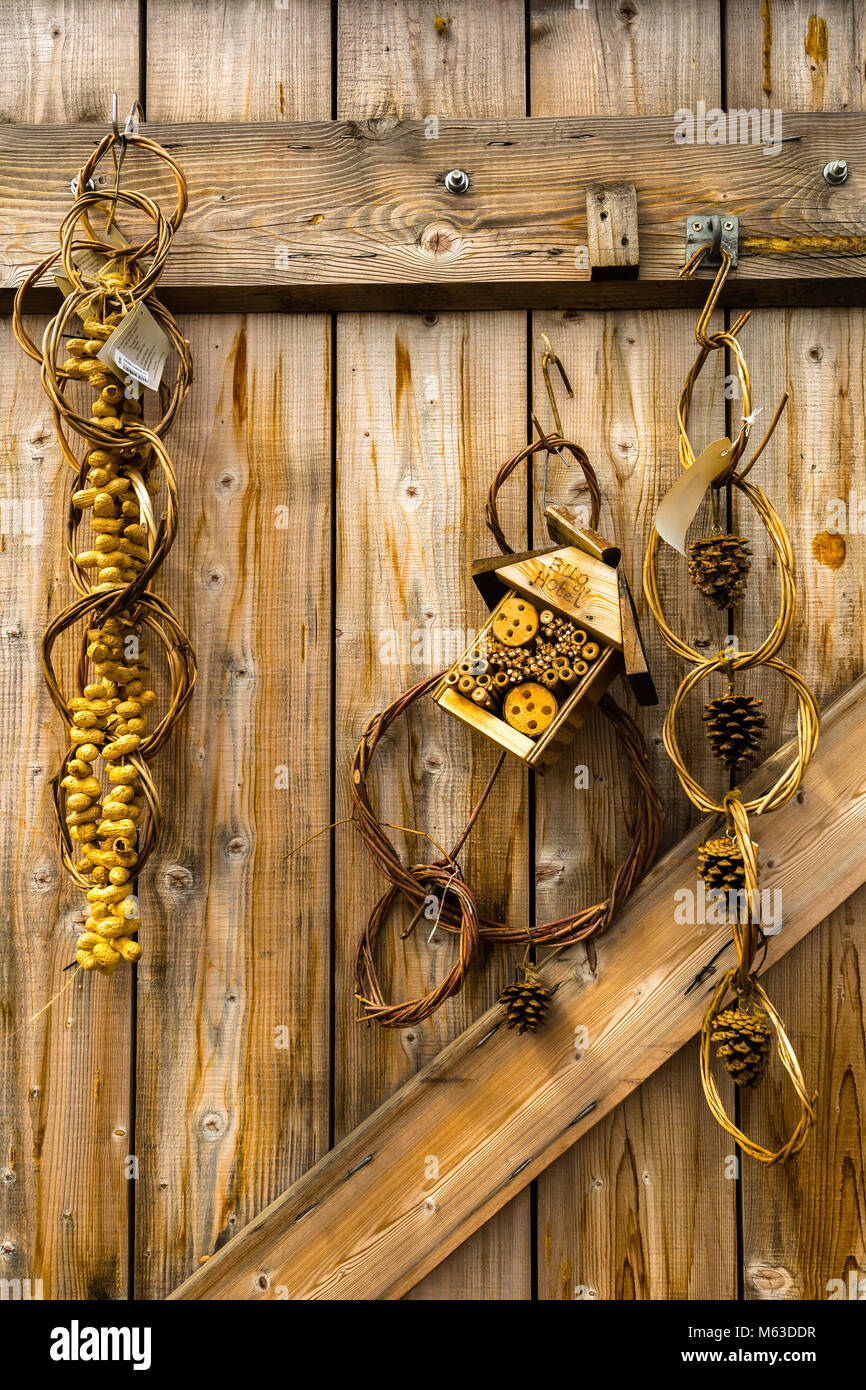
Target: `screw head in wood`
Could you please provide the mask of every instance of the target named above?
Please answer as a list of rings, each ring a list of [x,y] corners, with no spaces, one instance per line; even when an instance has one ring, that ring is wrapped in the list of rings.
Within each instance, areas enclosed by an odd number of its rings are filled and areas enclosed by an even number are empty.
[[[823,173],[823,177],[828,184],[835,186],[841,185],[847,180],[849,172],[847,162],[843,159],[838,159],[829,162],[824,166]]]
[[[464,171],[460,169],[452,169],[445,176],[445,186],[448,191],[453,194],[462,194],[468,191],[470,180],[468,174]]]

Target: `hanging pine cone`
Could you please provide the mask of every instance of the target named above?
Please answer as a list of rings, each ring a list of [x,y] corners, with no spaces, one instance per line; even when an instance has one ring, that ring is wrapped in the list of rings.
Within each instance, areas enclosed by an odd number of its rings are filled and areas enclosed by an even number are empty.
[[[718,838],[706,842],[698,848],[698,873],[709,889],[736,890],[745,890],[745,870],[742,855],[735,841],[724,838]]]
[[[766,1012],[756,1007],[755,1013],[748,1013],[739,1006],[721,1012],[714,1020],[711,1041],[717,1045],[717,1055],[738,1086],[755,1086],[761,1078],[768,1062],[772,1036],[772,1027]]]
[[[520,1035],[527,1030],[534,1032],[545,1020],[551,997],[549,991],[540,981],[532,968],[524,966],[520,968],[523,978],[515,981],[503,989],[498,1000],[505,1010],[507,1028],[516,1028]]]
[[[698,538],[689,545],[688,573],[692,583],[719,609],[733,608],[743,598],[751,565],[751,551],[746,541],[732,533]]]
[[[702,717],[707,723],[707,734],[713,753],[723,761],[727,768],[733,770],[759,746],[767,726],[767,720],[761,709],[763,702],[759,697],[730,693],[706,704]]]

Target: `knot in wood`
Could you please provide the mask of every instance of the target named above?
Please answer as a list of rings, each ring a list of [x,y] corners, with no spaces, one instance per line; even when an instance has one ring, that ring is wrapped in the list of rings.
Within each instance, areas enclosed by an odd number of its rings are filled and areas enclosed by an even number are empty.
[[[794,1282],[791,1273],[783,1267],[777,1267],[765,1265],[754,1266],[750,1271],[751,1282],[758,1293],[764,1297],[779,1298],[788,1290],[792,1288]]]
[[[164,875],[164,880],[166,888],[173,892],[189,892],[193,886],[193,876],[189,869],[179,864],[174,864],[167,868]]]
[[[207,1138],[216,1139],[225,1131],[226,1125],[226,1117],[215,1111],[205,1113],[200,1122],[200,1130]]]
[[[428,255],[438,259],[449,257],[453,258],[461,253],[464,245],[464,241],[455,228],[443,222],[435,222],[426,227],[420,235],[418,244],[421,250]]]

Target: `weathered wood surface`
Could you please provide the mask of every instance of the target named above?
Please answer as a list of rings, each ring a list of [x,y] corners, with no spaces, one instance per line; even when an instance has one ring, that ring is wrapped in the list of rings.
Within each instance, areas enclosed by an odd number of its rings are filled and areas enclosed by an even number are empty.
[[[181,324],[191,343],[196,380],[168,442],[181,478],[181,524],[175,549],[160,575],[160,587],[187,622],[200,667],[195,699],[156,771],[167,811],[163,837],[142,881],[142,904],[151,924],[138,974],[137,1129],[140,1169],[135,1216],[135,1289],[138,1297],[160,1297],[322,1155],[329,1146],[331,940],[328,908],[329,842],[323,835],[288,859],[288,851],[330,823],[331,508],[332,504],[330,327],[326,316],[240,314],[189,316]],[[213,63],[214,21],[191,27],[187,6],[161,5],[152,20],[148,72],[171,71],[174,55],[183,53],[183,81],[148,85],[150,111],[166,119],[245,119],[252,96],[239,77],[240,53],[224,66]],[[230,35],[252,25],[259,60],[249,79],[271,99],[288,53],[296,61],[282,93],[286,114],[327,116],[330,97],[320,78],[331,40],[329,6],[309,3],[295,16],[263,2],[224,10]]]
[[[660,116],[684,107],[694,110],[700,98],[710,107],[719,105],[719,34],[720,8],[718,0],[690,0],[686,5],[674,0],[655,0],[644,9],[635,3],[589,3],[584,10],[565,0],[529,0],[530,71],[532,114],[540,116]]]
[[[331,107],[331,0],[181,0],[147,0],[147,115],[158,121],[211,122],[278,122],[327,120]]]
[[[63,974],[84,919],[82,895],[66,881],[56,854],[49,780],[61,759],[64,732],[43,686],[38,646],[46,617],[74,598],[64,559],[65,518],[70,475],[59,449],[36,365],[19,351],[7,317],[2,322],[2,379],[0,387],[3,451],[0,534],[0,755],[2,762],[0,881],[4,905],[0,978],[0,1279],[30,1281],[31,1296],[50,1298],[118,1299],[127,1295],[127,1225],[131,1188],[124,1162],[132,1150],[129,1069],[132,1029],[130,976],[77,980],[48,1013],[32,1018],[70,977]],[[122,0],[114,10],[119,33],[108,42],[104,6],[87,0],[71,11],[37,1],[31,5],[0,10],[0,120],[77,121],[94,119],[102,102],[102,87],[137,82],[137,4]],[[45,323],[32,319],[28,329],[38,340]]]
[[[866,119],[860,113],[783,113],[784,142],[769,157],[759,143],[676,143],[674,116],[454,119],[444,112],[425,119],[364,118],[341,103],[341,121],[195,124],[152,122],[147,128],[180,161],[189,184],[190,210],[161,284],[168,304],[181,308],[416,308],[695,303],[695,284],[679,281],[687,214],[720,208],[739,215],[744,241],[737,281],[739,294],[759,302],[798,302],[845,291],[845,303],[861,295],[866,259]],[[56,228],[68,204],[68,185],[105,127],[7,127],[0,129],[0,189],[4,190],[0,284],[7,294],[56,243]],[[593,281],[587,257],[586,185],[625,180],[637,185],[641,262],[637,281]],[[129,172],[144,191],[168,196],[169,180],[150,158],[129,156]],[[821,173],[829,158],[847,158],[851,173],[845,185],[831,189]],[[445,173],[458,166],[472,178],[468,193],[453,196],[444,186]],[[798,238],[810,238],[808,255],[798,250]],[[112,179],[110,161],[96,179]]]
[[[866,392],[862,365],[866,346],[866,318],[862,310],[796,310],[756,314],[743,331],[742,342],[752,369],[755,400],[767,416],[784,389],[793,393],[775,439],[752,475],[777,504],[790,532],[795,552],[798,604],[792,631],[781,656],[808,676],[820,701],[832,700],[866,665],[866,631],[863,614],[866,513],[862,459],[866,450]],[[743,1285],[746,1298],[824,1299],[866,1271],[866,1178],[862,1122],[866,1099],[866,1019],[862,1010],[866,967],[866,893],[862,889],[841,906],[768,978],[768,990],[781,1008],[800,1056],[808,1059],[818,1095],[819,1126],[795,1166],[762,1174],[746,1163],[742,1175]],[[863,6],[838,3],[772,5],[772,25],[762,22],[758,8],[738,1],[728,7],[729,100],[733,103],[758,102],[804,110],[847,109],[862,111],[866,103],[861,55],[866,24]],[[768,546],[747,509],[740,508],[736,519],[755,539],[755,576],[736,627],[747,646],[767,631],[778,609],[778,574]],[[773,679],[761,690],[776,737],[795,728],[796,704],[782,683]],[[744,1096],[742,1111],[746,1125],[757,1123],[759,1102]],[[762,47],[768,63],[758,71],[754,57]],[[769,1094],[777,1115],[780,1097],[775,1085]],[[771,1142],[782,1132],[774,1125]]]
[[[336,719],[337,817],[349,813],[345,778],[359,733],[372,714],[407,686],[447,665],[487,616],[470,576],[471,559],[492,549],[482,519],[491,461],[507,458],[525,434],[526,324],[524,315],[462,313],[342,315],[337,320],[338,401]],[[493,6],[468,5],[445,35],[436,30],[424,0],[396,6],[386,0],[371,6],[361,27],[355,9],[340,9],[337,115],[482,115],[512,117],[524,112],[523,6],[515,0]],[[479,961],[464,992],[420,1027],[386,1031],[354,1022],[352,965],[359,932],[383,885],[356,839],[340,830],[336,856],[335,1138],[343,1137],[494,1001],[520,953],[500,950]],[[495,752],[425,700],[426,707],[394,730],[382,752],[374,791],[381,815],[391,823],[429,831],[440,845],[453,845],[490,772]],[[419,1299],[527,1299],[532,1293],[530,1203],[525,1192],[412,1292]],[[491,911],[526,921],[530,904],[526,777],[515,765],[504,768],[478,829],[464,852],[465,870]],[[388,998],[410,998],[429,988],[451,965],[453,940],[425,919],[405,942],[397,937],[408,916],[398,908],[379,957]],[[522,542],[526,525],[526,491],[519,483],[503,501],[503,522]],[[409,861],[420,862],[430,854],[426,840],[395,834]]]
[[[654,280],[598,290],[573,260],[585,237],[585,182],[635,177],[630,151],[586,163],[588,140],[573,141],[556,195],[531,216],[523,248],[566,249],[503,267],[513,224],[548,161],[495,145],[472,172],[513,178],[454,199],[440,183],[479,117],[501,130],[531,113],[564,133],[594,118],[654,118],[657,139],[677,108],[720,105],[720,27],[726,18],[727,105],[783,107],[783,135],[799,134],[811,111],[849,111],[828,133],[862,123],[864,12],[853,0],[682,2],[463,0],[441,15],[420,0],[337,6],[333,56],[329,0],[147,0],[147,114],[194,132],[193,206],[173,254],[179,282],[166,298],[186,308],[198,380],[169,442],[181,474],[182,528],[164,581],[198,644],[203,676],[187,723],[155,769],[169,804],[163,851],[141,885],[150,914],[134,1034],[129,977],[79,983],[36,1025],[28,1020],[61,981],[78,905],[60,886],[45,780],[60,741],[35,658],[39,631],[68,595],[61,546],[63,472],[35,370],[4,333],[5,500],[42,495],[45,542],[33,550],[9,526],[0,553],[4,645],[0,750],[28,779],[6,779],[3,872],[12,913],[0,992],[5,1005],[0,1082],[0,1277],[43,1278],[45,1296],[124,1297],[130,1231],[125,1155],[138,1153],[135,1292],[159,1298],[482,1011],[511,973],[510,956],[493,952],[460,997],[425,1028],[387,1036],[351,1021],[351,948],[378,885],[344,829],[335,831],[333,879],[326,836],[289,861],[287,849],[331,819],[329,778],[341,776],[368,713],[434,664],[441,643],[484,617],[467,570],[486,543],[478,518],[492,467],[525,441],[527,380],[536,412],[549,419],[537,363],[538,333],[548,331],[573,378],[575,401],[559,397],[567,431],[586,445],[603,481],[606,514],[634,578],[656,499],[674,475],[673,404],[694,346],[692,312],[582,312],[592,303],[698,303],[708,280],[672,285],[682,253],[682,219],[668,222],[661,178],[639,212],[658,248]],[[768,982],[820,1094],[821,1125],[788,1173],[745,1167],[739,1185],[728,1179],[730,1145],[705,1111],[690,1043],[542,1175],[411,1291],[418,1298],[734,1297],[740,1261],[746,1297],[827,1297],[829,1280],[866,1268],[861,1123],[864,1083],[863,894],[857,893],[770,973]],[[676,194],[698,190],[703,168],[754,180],[742,210],[746,249],[727,302],[784,301],[763,276],[796,279],[795,296],[845,310],[755,314],[743,335],[761,405],[793,384],[790,410],[757,473],[792,527],[801,607],[786,653],[829,699],[863,668],[862,549],[857,461],[863,455],[862,258],[830,257],[826,235],[862,236],[861,154],[844,189],[828,190],[822,164],[853,149],[820,136],[788,143],[772,158],[751,147],[677,146]],[[138,7],[46,6],[39,0],[0,16],[0,155],[19,152],[0,180],[13,219],[2,247],[11,283],[49,243],[86,141],[102,133],[113,88],[125,107],[138,90]],[[509,768],[464,860],[482,899],[513,918],[548,916],[605,892],[631,801],[605,727],[594,720],[534,792]],[[489,770],[483,748],[432,709],[382,749],[380,803],[401,823],[455,834]],[[359,291],[356,261],[336,262],[324,288],[320,261],[276,264],[275,247],[328,246],[313,186],[290,203],[266,181],[314,154],[291,149],[295,121],[316,122],[316,138],[345,153],[327,188],[342,218],[366,168],[400,177],[363,204],[351,234],[413,283]],[[682,673],[644,623],[663,705],[643,717],[668,807],[667,844],[688,827],[691,813],[658,742],[665,703]],[[382,950],[394,994],[439,977],[449,946],[427,928]],[[711,651],[720,634],[674,562],[662,574],[677,628]],[[215,146],[222,121],[245,149],[251,121],[269,122],[267,147],[227,180]],[[327,319],[256,316],[254,309],[304,305],[401,309],[343,316],[337,324],[332,402]],[[539,466],[531,531],[525,527],[530,493],[516,477],[504,502],[509,533],[520,546],[542,537]],[[742,632],[764,628],[775,583],[759,545]],[[711,437],[725,432],[722,371],[701,383],[693,414]],[[683,742],[708,772],[698,708],[683,718]],[[580,304],[533,316],[469,312],[485,305]],[[789,703],[766,691],[778,737],[791,729]],[[240,275],[218,296],[209,291],[232,254]],[[828,530],[827,500],[845,504],[841,538]],[[573,494],[573,480],[552,466],[549,495]],[[133,1136],[128,1074],[135,1047],[138,1116]],[[396,635],[396,665],[379,660],[381,630]],[[265,523],[284,500],[292,507],[288,533]],[[439,140],[421,144],[429,115],[440,118]],[[590,768],[590,790],[574,788],[575,766]],[[503,274],[506,290],[470,277]],[[328,711],[332,642],[336,704]],[[813,250],[792,256],[791,233]],[[331,555],[331,514],[341,557]]]
[[[574,951],[565,953],[542,972],[554,996],[546,1026],[528,1041],[505,1029],[499,1008],[489,1011],[179,1289],[174,1298],[326,1299],[397,1298],[436,1262],[637,1086],[699,1028],[714,976],[728,963],[707,964],[731,942],[727,925],[684,932],[674,915],[677,892],[696,888],[696,849],[709,824],[691,832],[651,871],[609,934],[599,941],[597,977],[588,981]],[[766,886],[781,891],[785,926],[769,943],[768,963],[780,958],[816,925],[827,906],[837,907],[865,878],[862,838],[866,831],[866,777],[862,752],[866,735],[866,676],[854,684],[825,714],[820,748],[799,794],[759,825]],[[778,751],[747,785],[752,791],[769,786],[791,755],[791,744]],[[581,1056],[575,1057],[575,1024],[583,1023],[589,1038]],[[424,1157],[435,1152],[441,1160],[437,1179],[425,1176]]]

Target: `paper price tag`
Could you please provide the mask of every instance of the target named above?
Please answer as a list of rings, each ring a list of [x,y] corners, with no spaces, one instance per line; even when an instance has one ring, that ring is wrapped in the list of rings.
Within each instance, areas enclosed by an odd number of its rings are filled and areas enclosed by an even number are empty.
[[[170,340],[144,304],[140,303],[122,320],[98,354],[99,359],[154,391],[158,389],[165,364],[171,348]]]
[[[707,490],[713,481],[730,466],[731,442],[727,437],[712,443],[699,455],[694,464],[680,475],[659,504],[655,519],[655,527],[661,537],[671,546],[685,556],[685,536]]]

